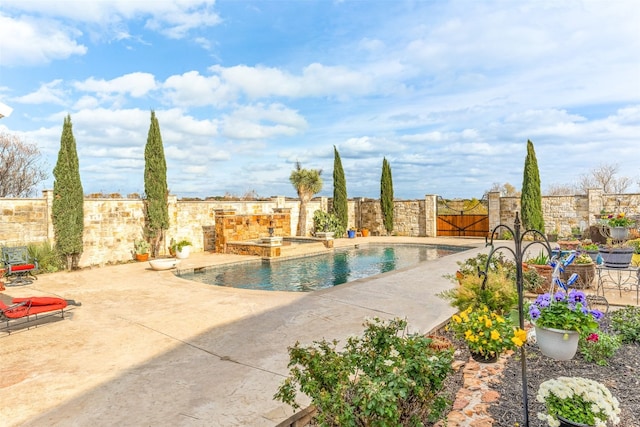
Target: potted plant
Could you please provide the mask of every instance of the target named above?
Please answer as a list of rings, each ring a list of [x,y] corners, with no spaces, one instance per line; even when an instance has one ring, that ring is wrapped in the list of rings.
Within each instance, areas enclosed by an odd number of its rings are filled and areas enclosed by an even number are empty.
[[[363,228],[361,229],[362,237],[368,237],[370,233],[369,229],[367,228]]]
[[[176,242],[172,240],[173,244],[171,245],[171,249],[175,252],[175,256],[180,259],[188,258],[192,244],[188,239],[183,239]]]
[[[538,402],[545,404],[547,413],[538,413],[538,418],[547,422],[549,426],[583,426],[606,427],[608,421],[615,425],[620,422],[619,416],[621,412],[618,401],[604,385],[596,381],[580,377],[560,377],[541,382],[536,398]]]
[[[629,240],[626,242],[629,247],[633,248],[633,251],[631,263],[634,266],[640,266],[640,238],[637,239]]]
[[[629,237],[629,227],[632,227],[635,223],[635,221],[628,217],[624,212],[621,212],[617,214],[609,214],[607,217],[607,224],[609,227],[609,236],[614,240],[627,240]]]
[[[599,249],[598,245],[594,243],[589,239],[587,239],[581,244],[580,249],[584,252],[588,254],[594,263],[597,262],[598,252],[599,254]]]
[[[604,267],[611,268],[628,268],[631,262],[634,252],[634,248],[625,243],[611,243],[611,239],[608,239],[609,244],[599,247],[599,254],[603,261]]]
[[[526,267],[535,270],[540,276],[544,278],[543,289],[549,289],[552,281],[553,268],[549,263],[549,256],[542,251],[538,255],[525,261]]]
[[[136,260],[141,261],[147,261],[149,256],[150,244],[144,239],[134,240],[134,247]]]
[[[514,277],[507,268],[499,262],[490,265],[486,278],[468,266],[462,266],[461,270],[457,272],[455,276],[446,276],[459,285],[457,287],[440,292],[438,296],[449,301],[450,305],[462,311],[470,307],[486,306],[492,311],[502,314],[508,313],[517,305],[518,295]],[[466,261],[471,264],[475,264],[478,260],[474,258]]]
[[[580,334],[587,335],[599,329],[599,321],[604,314],[597,310],[588,310],[586,295],[581,291],[573,289],[567,293],[563,291],[559,291],[552,295],[548,293],[539,296],[528,308],[528,316],[535,326],[536,338],[539,349],[544,355],[559,360],[571,360],[577,351]]]
[[[355,238],[356,232],[356,230],[351,228],[347,230],[348,239],[349,238]]]
[[[564,271],[560,275],[561,279],[566,282],[574,273],[578,274],[578,278],[573,287],[580,289],[589,288],[595,277],[595,264],[589,254],[585,253],[579,253],[571,264],[564,267]]]
[[[458,338],[463,339],[468,346],[473,359],[479,362],[486,363],[495,362],[501,353],[509,349],[520,347],[526,342],[527,336],[526,331],[515,327],[510,318],[506,318],[494,311],[490,311],[486,306],[477,308],[469,307],[458,315],[453,315],[449,326]]]

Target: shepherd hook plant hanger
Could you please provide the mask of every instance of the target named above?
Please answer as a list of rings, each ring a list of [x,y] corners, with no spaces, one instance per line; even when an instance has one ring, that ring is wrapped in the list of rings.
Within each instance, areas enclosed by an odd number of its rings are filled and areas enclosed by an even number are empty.
[[[524,255],[532,245],[540,245],[547,250],[549,257],[553,256],[549,242],[546,237],[541,231],[533,229],[529,229],[522,232],[520,219],[518,213],[516,212],[513,228],[502,224],[495,227],[491,233],[486,239],[486,247],[491,247],[486,263],[484,271],[480,271],[480,267],[478,267],[478,274],[483,277],[483,282],[482,287],[484,290],[488,276],[487,275],[492,257],[497,250],[504,250],[511,253],[514,258],[516,266],[516,282],[518,297],[519,327],[524,330],[524,301],[523,266]],[[525,345],[520,348],[521,354],[521,359],[522,395],[524,420],[522,426],[529,427],[528,401]],[[494,247],[494,236],[498,236],[500,228],[508,231],[513,238],[515,248],[503,245]],[[530,236],[534,239],[524,244],[523,239],[526,236]],[[561,264],[557,260],[556,265]]]

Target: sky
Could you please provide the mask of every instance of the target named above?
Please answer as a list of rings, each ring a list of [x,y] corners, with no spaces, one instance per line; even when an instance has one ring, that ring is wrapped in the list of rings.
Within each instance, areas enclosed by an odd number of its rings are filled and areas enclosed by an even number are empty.
[[[347,0],[165,0],[147,1],[115,0],[2,0],[0,7],[0,102],[14,109],[10,116],[0,119],[0,130],[37,146],[49,177],[36,191],[51,188],[65,115],[71,115],[84,193],[144,193],[144,152],[152,109],[157,113],[163,140],[169,190],[179,198],[230,195],[297,196],[289,178],[298,160],[305,169],[321,169],[324,186],[319,195],[332,197],[334,146],[338,149],[345,173],[349,197],[379,198],[383,157],[390,162],[396,199],[419,199],[430,193],[447,198],[479,198],[496,183],[521,187],[527,139],[534,143],[543,192],[551,186],[573,184],[579,176],[604,165],[616,165],[620,175],[633,179],[631,191],[640,192],[640,4],[637,0],[487,1]]]

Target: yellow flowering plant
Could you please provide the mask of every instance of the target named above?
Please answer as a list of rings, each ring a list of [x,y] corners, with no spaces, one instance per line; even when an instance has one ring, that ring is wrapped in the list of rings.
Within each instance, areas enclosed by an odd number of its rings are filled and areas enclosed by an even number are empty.
[[[470,307],[459,313],[453,316],[449,326],[454,332],[457,337],[463,339],[468,346],[470,351],[477,354],[482,355],[485,359],[489,359],[502,353],[506,350],[522,346],[526,342],[527,336],[526,331],[514,326],[512,320],[490,310],[485,306],[477,308]]]

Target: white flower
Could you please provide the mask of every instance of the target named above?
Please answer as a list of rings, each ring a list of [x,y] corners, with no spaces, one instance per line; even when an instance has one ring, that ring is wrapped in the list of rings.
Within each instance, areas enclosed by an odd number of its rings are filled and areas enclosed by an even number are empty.
[[[540,386],[537,395],[537,401],[546,404],[549,414],[538,414],[539,419],[547,421],[548,425],[553,427],[559,425],[556,415],[563,415],[562,406],[558,407],[557,403],[554,403],[555,399],[551,400],[546,400],[552,395],[561,400],[576,398],[576,397],[585,403],[590,404],[589,411],[594,418],[597,426],[606,427],[607,420],[611,421],[614,425],[619,423],[620,420],[618,416],[620,413],[619,402],[604,385],[595,381],[589,379],[578,377],[560,377],[543,382]]]

